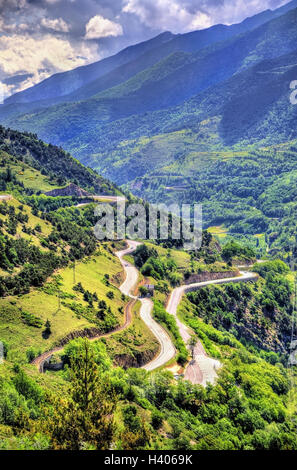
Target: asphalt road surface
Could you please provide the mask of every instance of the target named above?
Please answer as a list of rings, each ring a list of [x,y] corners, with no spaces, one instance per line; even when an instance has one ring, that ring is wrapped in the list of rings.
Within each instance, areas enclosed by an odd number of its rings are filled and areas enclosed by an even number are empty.
[[[149,299],[140,299],[141,305],[140,312],[140,316],[144,322],[152,332],[158,340],[160,344],[160,350],[158,356],[149,363],[142,367],[150,372],[164,365],[174,357],[176,353],[175,347],[166,331],[152,318],[153,302]],[[133,290],[136,286],[139,274],[138,270],[128,262],[124,260],[124,256],[133,253],[141,243],[135,241],[127,240],[128,248],[117,253],[126,273],[126,278],[120,289],[122,293],[134,299],[136,298],[133,294]]]
[[[180,321],[177,315],[178,306],[184,294],[212,284],[221,284],[235,282],[252,281],[257,279],[257,275],[249,272],[241,272],[239,277],[228,278],[192,284],[188,285],[184,285],[173,290],[169,299],[167,306],[167,312],[175,316],[178,327],[183,340],[192,354],[192,360],[187,367],[184,375],[185,379],[190,381],[195,384],[201,384],[205,386],[208,383],[214,384],[217,376],[217,370],[221,367],[221,363],[218,360],[208,357],[199,339],[191,351],[189,343],[193,334],[193,333],[189,328]]]
[[[163,366],[176,356],[176,350],[167,332],[152,317],[153,303],[149,298],[140,299],[141,304],[140,315],[142,319],[158,340],[160,344],[160,350],[157,356],[149,363],[142,367],[148,371],[152,371]],[[95,336],[91,340],[99,339],[100,337],[109,336],[128,327],[131,323],[132,317],[132,307],[133,303],[137,298],[134,293],[139,277],[139,271],[127,261],[123,258],[127,255],[132,254],[141,243],[136,241],[126,240],[128,247],[116,253],[125,271],[126,275],[125,281],[120,287],[121,292],[133,300],[126,307],[126,319],[125,324],[113,331],[105,335]],[[253,280],[258,276],[254,273],[242,272],[240,277],[217,280],[188,285],[184,285],[173,290],[170,296],[167,307],[167,312],[175,316],[178,327],[183,340],[190,350],[190,346],[188,344],[193,334],[191,330],[178,319],[177,314],[177,308],[182,298],[185,293],[212,284],[220,284],[234,282],[239,282]],[[189,364],[185,372],[185,379],[190,380],[192,383],[206,385],[208,381],[213,384],[217,376],[216,372],[221,365],[220,362],[207,356],[201,343],[198,340],[193,350],[193,359]],[[33,362],[37,367],[42,372],[44,362],[56,352],[63,350],[63,347],[58,347],[39,356]],[[2,196],[2,199],[9,199],[9,196]]]

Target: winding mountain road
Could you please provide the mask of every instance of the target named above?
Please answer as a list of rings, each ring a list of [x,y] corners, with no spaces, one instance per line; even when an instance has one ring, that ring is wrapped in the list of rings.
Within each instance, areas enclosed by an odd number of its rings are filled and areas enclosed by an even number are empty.
[[[226,278],[180,286],[173,290],[169,298],[166,311],[174,316],[182,338],[190,351],[189,341],[194,333],[187,326],[180,321],[177,315],[177,308],[184,294],[209,285],[251,281],[255,280],[259,277],[256,274],[248,272],[241,272],[239,277]],[[164,365],[176,356],[176,350],[171,339],[165,330],[152,318],[153,302],[148,299],[139,299],[141,303],[140,315],[142,319],[150,329],[158,340],[161,346],[160,354],[143,368],[149,371],[154,370]],[[207,383],[214,383],[217,376],[217,370],[222,366],[218,360],[208,357],[199,339],[193,349],[193,360],[189,363],[184,375],[185,379],[190,381],[195,384],[201,384],[205,387]],[[118,253],[117,254],[126,272],[126,280],[119,289],[125,294],[136,300],[136,297],[131,293],[137,284],[139,274],[137,269],[125,260],[123,256],[133,253],[141,243],[134,241],[127,240],[128,248]]]
[[[133,253],[141,243],[134,241],[127,240],[128,248],[116,253],[126,273],[126,277],[125,280],[119,289],[124,295],[128,296],[132,299],[127,305],[125,311],[126,317],[125,324],[106,334],[102,334],[91,337],[89,340],[93,341],[110,336],[123,330],[130,326],[132,319],[131,309],[133,305],[138,298],[132,294],[137,285],[139,274],[138,270],[124,259],[124,256]],[[151,313],[153,309],[153,302],[148,299],[139,299],[141,303],[140,316],[158,340],[161,346],[160,351],[157,357],[143,367],[145,369],[150,371],[162,366],[175,356],[176,352],[175,348],[167,332],[152,318]],[[45,363],[49,361],[54,354],[63,350],[65,346],[60,346],[44,353],[33,360],[32,363],[37,367],[40,372],[43,372]]]
[[[144,322],[152,332],[158,340],[160,344],[160,351],[157,357],[143,367],[145,370],[150,371],[154,370],[162,366],[171,360],[176,355],[176,350],[167,332],[152,318],[153,304],[151,300],[146,298],[144,299],[140,298],[141,305],[140,312],[140,316]],[[122,251],[116,253],[126,272],[126,279],[120,288],[121,292],[133,299],[138,299],[133,294],[133,289],[136,287],[139,275],[138,270],[124,259],[124,256],[128,255],[134,252],[141,243],[135,241],[127,240],[128,248]]]
[[[184,294],[210,285],[249,281],[257,280],[258,276],[256,274],[248,272],[241,272],[239,277],[234,277],[196,283],[188,285],[184,285],[173,290],[169,298],[166,311],[174,316],[182,338],[190,351],[191,349],[189,342],[193,334],[193,331],[180,321],[177,315],[178,306],[181,301]],[[185,379],[190,381],[195,384],[201,384],[205,386],[209,383],[213,384],[217,376],[217,370],[221,367],[221,363],[218,360],[208,357],[203,347],[202,343],[198,340],[193,349],[192,354],[193,358],[187,367],[184,375]]]
[[[176,350],[169,335],[160,324],[155,321],[152,316],[153,306],[153,302],[147,298],[139,298],[133,294],[137,286],[139,275],[138,269],[130,263],[124,259],[125,256],[133,253],[141,243],[136,241],[126,240],[127,248],[115,253],[122,265],[127,276],[119,289],[125,295],[132,299],[125,308],[126,318],[125,324],[115,330],[104,335],[98,335],[88,339],[93,341],[101,338],[106,337],[123,330],[131,324],[132,317],[131,310],[134,303],[137,299],[141,302],[140,315],[141,318],[158,340],[160,344],[160,349],[159,354],[149,363],[142,367],[148,371],[152,371],[165,365],[176,356]],[[216,280],[181,286],[173,290],[169,298],[166,310],[175,317],[182,338],[190,351],[189,341],[194,333],[184,324],[179,319],[177,315],[178,306],[181,301],[184,294],[212,284],[221,284],[235,282],[251,281],[257,279],[257,274],[246,272],[242,272],[240,277],[227,278]],[[193,351],[193,359],[189,364],[185,371],[184,378],[195,384],[201,384],[205,386],[208,382],[214,383],[217,375],[216,372],[221,366],[220,362],[207,356],[205,351],[200,341],[197,341]],[[63,350],[64,346],[60,346],[53,349],[36,358],[32,363],[36,365],[40,371],[43,371],[44,364],[55,353]]]

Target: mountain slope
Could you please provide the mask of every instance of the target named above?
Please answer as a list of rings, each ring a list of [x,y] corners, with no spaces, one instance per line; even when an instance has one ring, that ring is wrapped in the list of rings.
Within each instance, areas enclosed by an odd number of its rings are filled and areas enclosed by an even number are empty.
[[[53,104],[62,100],[69,101],[74,101],[87,98],[103,90],[123,82],[135,74],[156,63],[174,52],[186,52],[193,53],[216,42],[223,41],[256,28],[269,21],[282,15],[297,6],[297,0],[293,0],[286,5],[273,11],[267,10],[247,19],[240,23],[229,26],[221,25],[216,25],[206,29],[184,34],[174,35],[168,32],[163,33],[152,39],[127,48],[115,55],[95,63],[66,72],[57,74],[30,88],[16,94],[5,100],[6,113],[15,113],[10,104],[29,104],[20,108],[21,112],[31,109],[34,102],[34,108]]]
[[[16,131],[4,128],[0,125],[0,151],[14,157],[18,162],[30,165],[44,175],[48,175],[54,180],[62,184],[66,182],[72,182],[78,185],[94,194],[106,193],[107,194],[116,194],[118,191],[113,184],[103,178],[93,170],[85,167],[66,152],[50,144],[48,145],[38,139],[36,135]]]
[[[156,47],[169,40],[173,37],[172,33],[166,32],[150,40],[129,47],[121,51],[115,55],[94,63],[76,68],[76,69],[54,75],[34,86],[10,97],[5,100],[5,104],[20,103],[29,103],[35,101],[54,99],[68,94],[85,84],[106,74],[115,68],[132,60],[141,55],[151,48]]]
[[[214,357],[223,364],[215,385],[203,388],[182,379],[175,380],[171,371],[176,371],[176,366],[151,373],[137,368],[158,353],[157,341],[138,316],[139,303],[134,304],[130,326],[126,326],[124,313],[132,306],[118,288],[121,283],[122,267],[113,249],[121,249],[112,243],[99,243],[93,235],[93,208],[62,207],[51,208],[53,201],[62,202],[63,198],[27,195],[25,190],[33,190],[31,178],[37,176],[43,187],[50,184],[51,171],[67,172],[70,164],[75,170],[75,162],[53,147],[45,156],[47,146],[31,136],[1,128],[1,141],[14,155],[0,149],[0,179],[1,189],[11,192],[14,196],[0,201],[0,340],[3,345],[4,360],[0,368],[0,449],[54,450],[101,449],[102,422],[113,423],[105,434],[110,437],[105,447],[132,449],[186,449],[191,450],[296,449],[296,432],[293,420],[296,406],[292,393],[288,365],[291,314],[293,310],[289,268],[278,260],[255,266],[261,277],[251,285],[246,283],[206,288],[184,297],[179,309],[180,318],[194,331],[193,336],[210,357]],[[150,272],[150,281],[156,283],[154,316],[170,331],[179,350],[186,346],[176,332],[174,317],[164,315],[167,296],[171,288],[169,282],[201,274],[201,268],[209,275],[231,269],[221,259],[220,248],[209,233],[203,232],[203,249],[191,254],[150,244],[139,249],[135,261],[144,274]],[[90,415],[90,407],[83,408],[84,426],[81,417],[83,389],[81,385],[81,360],[84,360],[92,396],[94,414]],[[67,344],[65,349],[52,355],[48,372],[42,375],[31,362],[43,352]],[[222,251],[223,259],[255,258],[251,250],[233,244]],[[274,203],[279,188],[288,187],[284,180],[264,194]],[[106,333],[113,335],[91,343],[82,338]],[[104,401],[105,421],[101,419],[102,408],[96,400]],[[294,158],[282,160],[288,170]],[[39,171],[32,165],[42,161],[42,167]],[[292,194],[282,192],[283,202]],[[69,437],[68,428],[76,431]],[[89,171],[85,169],[82,184]],[[64,371],[56,372],[66,363]],[[229,178],[230,167],[225,169]]]
[[[201,121],[215,117],[216,129],[211,122],[210,136],[199,139],[193,136],[195,143],[212,150],[212,145],[219,145],[221,150],[239,142],[243,144],[247,136],[255,142],[273,137],[273,142],[294,139],[294,124],[295,108],[289,103],[289,84],[295,77],[294,61],[297,35],[296,9],[250,32],[225,42],[213,45],[195,54],[175,53],[117,87],[108,90],[89,100],[60,105],[14,119],[11,123],[19,128],[38,131],[42,138],[66,147],[85,163],[99,169],[119,183],[124,182],[121,168],[134,158],[133,152],[129,154],[130,143],[124,145],[120,142],[187,129],[193,129],[194,134],[201,131]],[[117,161],[123,153],[128,156],[117,165],[110,161],[111,156]],[[129,180],[135,177],[138,159]],[[199,92],[197,96],[183,103],[188,98]],[[280,122],[284,122],[282,133]],[[180,102],[179,106],[171,107]]]

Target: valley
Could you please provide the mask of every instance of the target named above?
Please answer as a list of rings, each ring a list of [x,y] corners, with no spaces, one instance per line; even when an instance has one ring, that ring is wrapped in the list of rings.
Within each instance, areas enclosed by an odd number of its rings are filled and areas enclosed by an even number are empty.
[[[263,451],[297,450],[296,350],[297,248],[296,228],[297,206],[297,156],[296,107],[292,102],[292,85],[296,80],[297,0],[270,10],[263,11],[234,24],[217,24],[202,30],[178,33],[152,28],[156,35],[92,63],[73,49],[71,60],[87,64],[48,76],[49,60],[42,63],[48,78],[7,97],[0,106],[0,450],[77,451],[87,450],[116,451]],[[152,237],[151,204],[202,205],[201,246],[187,250],[183,222],[160,208]],[[123,33],[111,36],[115,46],[125,39],[126,27],[97,15],[85,24],[84,55],[110,40],[108,30],[104,38],[90,37],[90,24],[103,20]],[[58,18],[47,24],[64,29],[54,34],[61,41],[75,33]],[[110,236],[122,224],[125,234]],[[168,238],[162,237],[163,223],[168,225]]]
[[[286,361],[289,344],[293,286],[290,271],[282,261],[266,261],[256,264],[256,253],[250,248],[228,240],[222,247],[210,232],[203,230],[202,248],[196,252],[186,252],[175,246],[173,240],[166,243],[144,242],[128,242],[128,248],[120,241],[97,241],[92,231],[95,224],[94,209],[96,204],[108,201],[113,203],[118,200],[137,201],[130,193],[121,194],[118,188],[75,161],[55,147],[51,147],[50,167],[39,168],[38,160],[48,149],[31,135],[14,133],[2,156],[5,163],[1,176],[1,204],[0,338],[4,346],[5,361],[1,366],[0,384],[1,390],[0,410],[1,422],[1,447],[8,448],[19,447],[25,434],[27,446],[46,448],[76,448],[76,441],[66,441],[53,413],[52,400],[58,400],[56,409],[67,421],[68,407],[78,399],[70,391],[75,363],[85,356],[88,366],[96,370],[95,381],[107,380],[111,388],[102,392],[108,410],[114,409],[113,440],[119,448],[175,448],[181,441],[196,449],[201,447],[238,448],[244,445],[256,446],[257,429],[268,426],[266,431],[273,441],[266,415],[268,403],[274,403],[273,424],[292,448],[291,414],[295,412],[294,401],[289,409],[285,404],[291,397]],[[239,422],[232,415],[232,400],[225,405],[220,393],[221,387],[227,390],[235,367],[246,372],[249,363],[250,380],[256,381],[266,401],[261,416],[257,410],[259,403],[247,390],[243,375],[237,391],[253,416],[253,428],[247,427],[248,415],[242,414]],[[221,421],[219,408],[228,406],[228,429],[242,429],[241,442],[222,435],[221,440],[209,445],[197,431],[203,422],[203,436],[216,434],[216,424],[210,424],[203,409],[212,409],[214,399],[217,404],[217,424]],[[132,409],[137,431],[132,434],[123,433],[121,422]],[[70,180],[63,159],[78,169],[76,178]],[[68,416],[80,433],[78,410]],[[19,412],[27,416],[27,431],[18,423]],[[240,276],[239,265],[250,265],[252,272]],[[43,409],[38,403],[45,392],[50,396]],[[148,299],[145,285],[153,285],[153,297]],[[203,404],[202,408],[189,399],[194,394]],[[38,179],[43,186],[43,193],[35,186]],[[186,430],[184,422],[191,418],[190,428]],[[19,397],[17,404],[13,404],[11,396]],[[6,413],[6,405],[12,410],[9,418]],[[116,394],[117,400],[110,401],[110,394]],[[286,431],[282,429],[282,419],[286,420]],[[100,390],[98,381],[93,394]],[[66,402],[59,401],[61,396],[66,396]],[[93,420],[90,407],[87,416]],[[181,405],[180,392],[185,396]]]

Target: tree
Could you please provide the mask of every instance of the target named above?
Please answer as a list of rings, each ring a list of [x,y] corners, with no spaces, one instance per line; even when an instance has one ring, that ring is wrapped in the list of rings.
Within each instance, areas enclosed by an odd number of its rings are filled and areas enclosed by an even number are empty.
[[[143,297],[147,297],[148,293],[149,295],[149,290],[144,286],[140,286],[139,291],[139,292],[142,298]]]
[[[85,448],[101,450],[105,450],[109,449],[113,438],[114,431],[113,414],[116,404],[116,400],[108,381],[99,377],[98,368],[95,361],[94,355],[94,351],[89,341],[85,339],[77,352],[76,356],[71,361],[71,368],[70,399],[59,399],[54,401],[54,411],[53,416],[46,420],[44,424],[46,430],[50,435],[52,439],[52,445],[54,449],[78,450]]]
[[[78,353],[77,357],[72,361],[71,368],[71,395],[74,402],[78,404],[83,411],[87,410],[96,393],[96,388],[98,376],[97,370],[97,366],[94,359],[94,354],[90,346],[89,342],[85,340]]]
[[[149,445],[151,437],[151,433],[147,425],[144,420],[139,417],[137,410],[137,408],[134,404],[125,406],[122,411],[123,419],[125,426],[125,431],[122,433],[121,438],[122,446],[124,450],[141,449],[145,449]]]
[[[47,319],[46,323],[45,324],[45,330],[43,332],[43,337],[46,339],[50,336],[52,332],[51,329],[51,324],[49,320]]]
[[[189,345],[191,349],[193,359],[194,357],[195,346],[197,345],[197,343],[198,340],[196,336],[192,335],[190,339],[188,345],[189,343]]]

